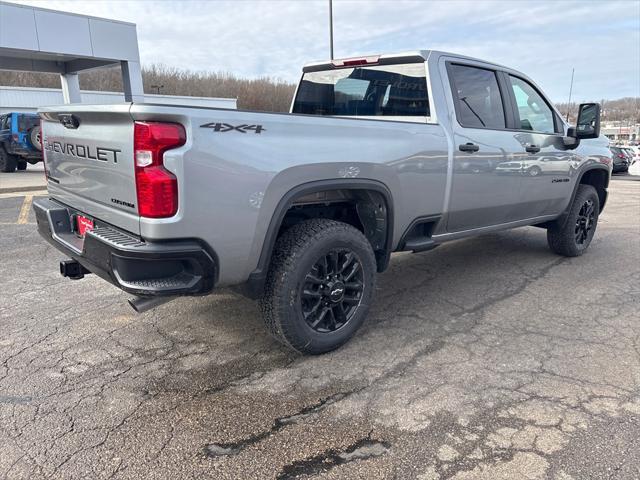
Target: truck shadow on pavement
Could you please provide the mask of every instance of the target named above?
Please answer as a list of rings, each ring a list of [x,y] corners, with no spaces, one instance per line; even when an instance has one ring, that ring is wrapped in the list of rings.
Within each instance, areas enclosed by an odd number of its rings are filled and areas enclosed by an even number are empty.
[[[308,365],[327,366],[346,357],[357,357],[356,365],[373,364],[380,351],[396,348],[400,351],[409,343],[425,344],[427,349],[434,342],[473,326],[465,317],[524,289],[528,283],[544,275],[548,269],[565,261],[548,251],[543,230],[522,229],[447,244],[434,252],[393,255],[389,270],[378,277],[376,300],[364,325],[350,342],[337,351],[322,356],[304,357],[287,349],[268,335],[263,325],[256,303],[228,290],[207,297],[179,299],[145,315],[170,344],[170,349],[182,352],[173,359],[172,374],[165,379],[163,389],[185,389],[205,383],[207,392],[216,392],[262,377],[267,371]],[[333,380],[340,380],[339,368]]]

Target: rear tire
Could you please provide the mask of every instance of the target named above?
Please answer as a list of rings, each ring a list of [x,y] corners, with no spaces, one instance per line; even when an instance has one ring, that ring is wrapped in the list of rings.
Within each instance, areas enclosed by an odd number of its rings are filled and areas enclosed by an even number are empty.
[[[338,348],[350,339],[363,323],[368,312],[375,288],[376,272],[376,261],[371,245],[361,232],[349,224],[325,219],[315,219],[302,222],[291,227],[277,240],[260,305],[266,327],[273,336],[288,347],[304,354],[321,354]]]
[[[19,171],[23,171],[27,169],[27,162],[23,160],[19,160],[17,163],[17,170]]]
[[[1,145],[0,148],[0,172],[9,173],[14,172],[17,167],[17,162],[15,157],[7,153]]]
[[[569,257],[581,256],[592,241],[597,225],[600,209],[598,193],[592,185],[580,184],[564,225],[552,225],[547,230],[547,239],[550,249],[557,254]]]

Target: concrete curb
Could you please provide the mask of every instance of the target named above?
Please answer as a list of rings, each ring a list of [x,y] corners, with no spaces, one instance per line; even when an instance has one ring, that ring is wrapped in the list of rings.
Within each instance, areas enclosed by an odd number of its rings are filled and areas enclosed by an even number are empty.
[[[611,178],[613,180],[637,181],[640,181],[640,177],[639,175],[635,175],[623,174],[624,175],[617,174],[613,174]]]

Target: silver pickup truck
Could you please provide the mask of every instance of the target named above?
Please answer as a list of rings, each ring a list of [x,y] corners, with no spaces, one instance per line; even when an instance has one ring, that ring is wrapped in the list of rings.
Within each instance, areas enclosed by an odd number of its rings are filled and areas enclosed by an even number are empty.
[[[215,288],[234,286],[253,298],[259,298],[267,329],[287,346],[304,353],[316,354],[333,350],[348,340],[364,322],[375,291],[376,273],[386,270],[392,251],[427,251],[446,241],[526,225],[545,227],[550,248],[559,255],[580,256],[591,242],[605,201],[612,165],[606,139],[599,134],[599,104],[580,104],[576,127],[569,127],[532,79],[512,69],[476,59],[435,51],[401,53],[306,64],[289,114],[147,104],[71,105],[40,109],[49,197],[33,202],[41,235],[70,258],[60,263],[61,274],[76,280],[91,272],[135,296],[131,303],[140,312],[178,296],[207,294]]]

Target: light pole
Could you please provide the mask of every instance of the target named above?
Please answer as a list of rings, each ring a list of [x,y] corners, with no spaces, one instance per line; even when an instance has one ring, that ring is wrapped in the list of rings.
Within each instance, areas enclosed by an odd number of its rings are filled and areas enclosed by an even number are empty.
[[[333,60],[334,58],[333,35],[333,15],[332,0],[329,0],[329,24],[330,46],[330,59]]]
[[[572,92],[572,89],[573,85],[575,68],[572,68],[572,72],[571,79],[569,97],[567,109],[567,113],[566,117],[567,123],[569,120],[569,115]]]

